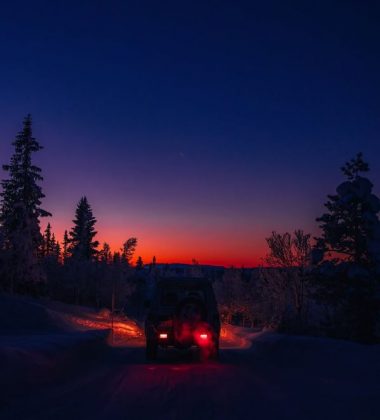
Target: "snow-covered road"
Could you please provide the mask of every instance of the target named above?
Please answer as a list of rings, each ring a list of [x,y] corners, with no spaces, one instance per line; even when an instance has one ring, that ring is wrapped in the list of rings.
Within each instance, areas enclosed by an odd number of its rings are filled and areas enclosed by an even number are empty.
[[[169,419],[352,419],[363,420],[380,418],[380,356],[379,346],[370,347],[339,341],[299,337],[289,337],[272,334],[250,336],[241,332],[235,347],[229,342],[221,352],[221,362],[199,363],[192,353],[181,354],[173,350],[163,354],[157,363],[145,363],[143,346],[109,348],[92,360],[79,365],[75,374],[56,381],[48,386],[38,387],[25,394],[1,400],[0,416],[1,420],[12,419]],[[245,340],[253,339],[253,346],[247,346]]]

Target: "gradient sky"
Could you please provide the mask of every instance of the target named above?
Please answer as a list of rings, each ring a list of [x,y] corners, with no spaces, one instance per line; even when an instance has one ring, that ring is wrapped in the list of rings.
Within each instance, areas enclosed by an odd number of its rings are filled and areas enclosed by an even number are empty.
[[[333,192],[341,177],[339,166],[359,150],[363,151],[372,168],[371,177],[379,193],[380,177],[380,29],[380,7],[378,1],[143,1],[16,1],[2,2],[0,14],[0,161],[7,164],[12,151],[10,144],[21,125],[22,118],[30,111],[34,121],[34,134],[45,148],[36,158],[44,173],[45,208],[53,213],[52,226],[60,239],[65,228],[70,229],[76,203],[82,195],[87,195],[98,221],[98,240],[109,242],[115,250],[131,235],[139,238],[138,254],[147,262],[156,254],[158,262],[190,262],[194,257],[202,263],[254,266],[266,252],[265,238],[273,230],[284,231],[299,228],[315,233],[317,229],[315,218],[321,214],[326,194]]]

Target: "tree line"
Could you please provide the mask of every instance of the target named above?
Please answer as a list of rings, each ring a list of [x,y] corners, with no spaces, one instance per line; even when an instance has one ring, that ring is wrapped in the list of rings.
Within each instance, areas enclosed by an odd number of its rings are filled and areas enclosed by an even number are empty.
[[[222,314],[230,321],[234,316],[246,318],[252,326],[256,323],[285,332],[316,334],[371,343],[380,341],[380,223],[378,215],[380,208],[380,201],[373,191],[373,185],[366,175],[369,171],[369,166],[360,153],[340,168],[345,179],[337,186],[335,194],[328,195],[325,205],[326,212],[316,219],[321,232],[320,236],[313,238],[311,234],[299,229],[292,233],[287,232],[283,233],[274,232],[266,239],[269,251],[264,259],[261,267],[248,273],[243,269],[230,268],[216,284]]]
[[[132,261],[137,245],[137,238],[131,237],[125,241],[119,252],[111,252],[110,246],[106,242],[99,250],[99,243],[96,239],[96,219],[87,198],[81,197],[76,207],[72,229],[65,231],[62,242],[57,239],[49,222],[43,233],[40,228],[40,219],[52,216],[50,212],[42,208],[42,201],[45,196],[40,185],[43,178],[41,169],[33,163],[33,155],[43,148],[33,136],[31,115],[24,119],[22,129],[17,135],[13,143],[14,151],[9,164],[3,165],[3,170],[8,174],[7,178],[1,181],[0,224],[0,289],[13,293],[25,293],[37,296],[48,296],[74,303],[101,306],[109,306],[111,293],[110,288],[123,288],[123,295],[132,294],[133,276],[145,266],[140,256],[137,260],[136,266],[132,268]]]

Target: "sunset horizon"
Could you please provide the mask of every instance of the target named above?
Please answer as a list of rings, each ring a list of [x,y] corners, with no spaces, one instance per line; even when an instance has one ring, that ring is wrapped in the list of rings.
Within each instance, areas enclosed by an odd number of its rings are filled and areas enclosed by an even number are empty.
[[[216,210],[214,214],[207,209],[203,212],[201,199],[199,207],[187,206],[187,195],[181,196],[182,203],[178,202],[178,209],[166,209],[164,200],[153,197],[149,202],[150,206],[146,206],[138,195],[138,200],[125,201],[115,190],[113,196],[105,182],[100,182],[99,187],[89,184],[84,173],[84,180],[88,187],[81,189],[65,176],[61,177],[55,171],[54,166],[49,166],[49,141],[44,142],[40,135],[33,130],[33,135],[41,142],[43,149],[35,160],[42,166],[47,163],[47,169],[42,167],[44,179],[42,183],[46,196],[43,200],[43,205],[52,213],[52,217],[40,219],[41,229],[45,230],[49,222],[57,240],[61,245],[65,230],[70,231],[77,203],[82,195],[87,197],[97,219],[96,230],[100,249],[104,243],[108,244],[113,252],[120,252],[125,241],[130,237],[136,237],[138,241],[134,262],[140,256],[147,265],[155,256],[158,263],[169,264],[192,264],[194,260],[201,265],[213,265],[227,267],[257,267],[265,264],[265,260],[268,250],[266,240],[274,230],[280,233],[293,232],[297,229],[302,229],[313,237],[317,235],[319,230],[316,219],[323,208],[323,201],[328,194],[334,193],[334,189],[329,186],[330,182],[326,183],[324,192],[321,183],[315,185],[320,192],[319,203],[315,207],[315,214],[311,212],[309,203],[303,203],[309,210],[309,214],[303,212],[301,222],[293,222],[290,208],[286,214],[274,205],[273,197],[269,193],[260,204],[262,213],[256,212],[255,220],[249,218],[249,214],[245,214],[245,219],[235,221],[226,211],[226,205],[220,213]],[[36,121],[33,125],[43,134],[48,123]],[[273,212],[280,220],[268,220],[266,209]],[[338,183],[342,176],[336,167],[334,177]],[[135,192],[131,187],[131,191],[123,190],[123,194],[132,197]],[[191,195],[191,202],[197,203],[197,193]],[[286,189],[292,187],[291,183],[282,183],[282,187]],[[297,191],[300,196],[308,194],[306,189]],[[153,210],[154,206],[162,206],[156,214]],[[158,188],[165,196],[165,185]],[[11,140],[3,149],[10,150]],[[58,146],[64,148],[64,140]],[[18,131],[14,133],[13,138],[21,128],[19,123]],[[207,194],[207,190],[203,190],[201,195]],[[222,194],[217,200],[223,198]]]

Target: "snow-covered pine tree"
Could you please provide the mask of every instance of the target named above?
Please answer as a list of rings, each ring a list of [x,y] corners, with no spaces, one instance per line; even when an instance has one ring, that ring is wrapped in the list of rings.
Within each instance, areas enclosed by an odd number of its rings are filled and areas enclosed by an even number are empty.
[[[97,248],[100,242],[93,240],[97,233],[95,230],[95,225],[97,221],[93,214],[91,207],[86,197],[84,195],[80,200],[77,206],[74,220],[73,221],[74,225],[69,234],[70,235],[68,251],[73,259],[79,261],[92,261],[98,254]]]
[[[368,165],[360,152],[355,158],[345,164],[341,169],[347,180],[337,187],[335,195],[329,195],[325,205],[327,212],[317,219],[323,234],[317,241],[317,247],[314,256],[318,263],[326,254],[354,263],[362,267],[380,267],[380,223],[378,215],[380,208],[380,200],[373,192],[373,185],[367,178],[360,175],[370,170]]]
[[[30,114],[23,121],[23,128],[12,144],[15,149],[9,165],[3,165],[3,169],[9,173],[9,178],[1,182],[2,187],[0,209],[0,223],[3,239],[4,237],[5,275],[11,292],[16,288],[20,289],[21,285],[28,288],[43,280],[43,274],[39,267],[38,256],[42,241],[39,222],[40,217],[52,216],[49,212],[41,208],[41,201],[44,197],[39,182],[43,180],[41,169],[32,163],[32,155],[43,148],[32,135],[32,122]]]
[[[313,259],[317,267],[315,271],[316,299],[326,307],[330,308],[330,314],[325,326],[328,333],[334,336],[366,342],[379,341],[380,305],[380,223],[378,215],[380,208],[380,200],[373,192],[373,184],[365,177],[360,175],[370,170],[368,165],[364,160],[361,153],[343,166],[342,171],[347,180],[338,186],[335,195],[329,195],[326,205],[327,212],[317,219],[323,234],[317,240],[316,246],[313,252]]]

